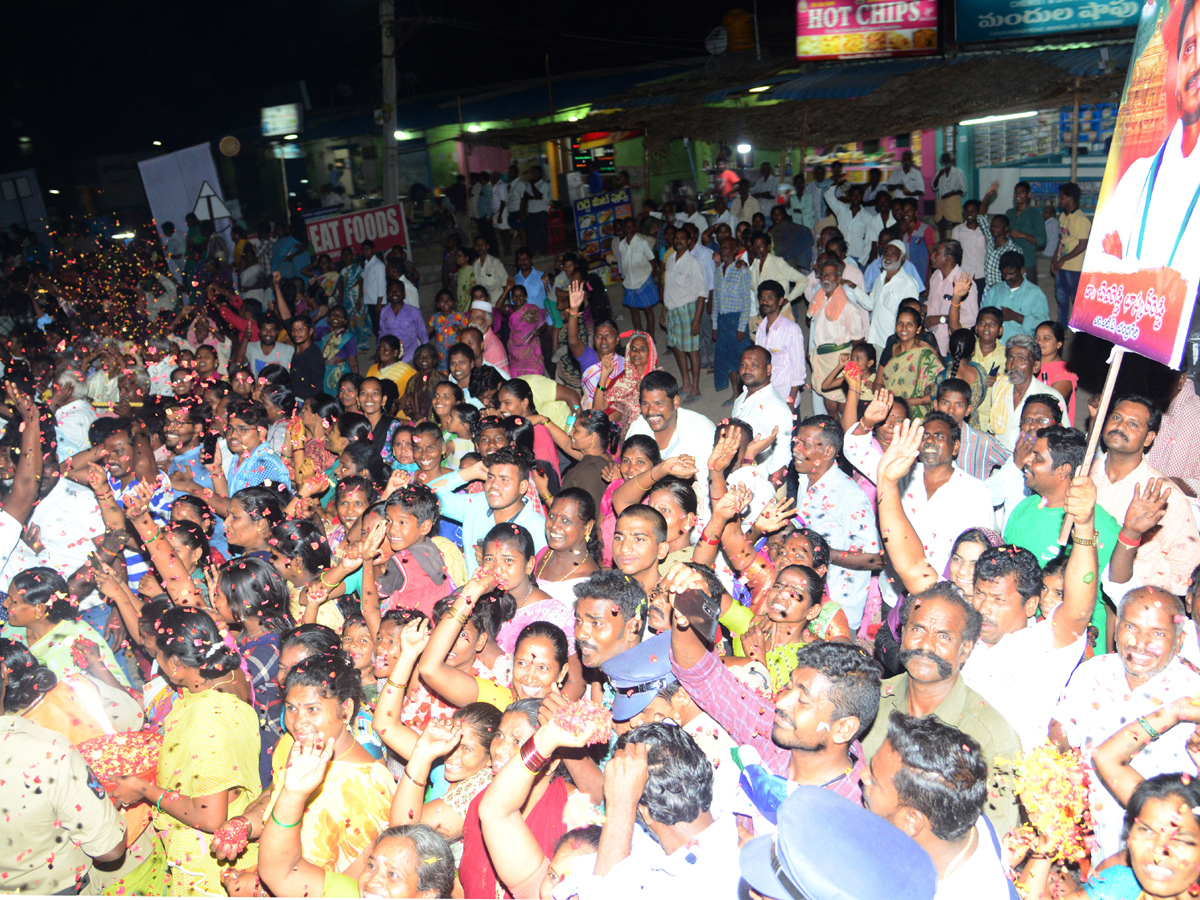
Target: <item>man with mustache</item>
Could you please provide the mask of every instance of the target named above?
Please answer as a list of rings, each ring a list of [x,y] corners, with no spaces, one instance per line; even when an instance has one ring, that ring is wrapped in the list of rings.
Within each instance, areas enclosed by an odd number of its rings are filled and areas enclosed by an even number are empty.
[[[603,570],[575,587],[575,640],[580,662],[588,669],[599,669],[602,665],[625,651],[638,645],[644,636],[647,618],[647,594],[636,580],[615,570]]]
[[[998,834],[1004,834],[1018,822],[1018,803],[1011,791],[1011,773],[1008,764],[996,763],[997,758],[1008,761],[1018,759],[1022,745],[1016,732],[999,711],[966,684],[960,673],[980,637],[983,617],[951,582],[941,582],[906,599],[901,611],[902,632],[900,660],[906,672],[882,682],[882,695],[876,721],[862,743],[869,761],[887,741],[890,715],[893,709],[907,715],[923,717],[932,715],[977,740],[988,765],[988,800],[983,811]]]
[[[1096,461],[1092,469],[1100,504],[1124,521],[1131,503],[1144,497],[1153,482],[1166,483],[1166,476],[1146,462],[1145,451],[1156,440],[1163,416],[1153,401],[1139,395],[1127,395],[1116,399],[1104,422],[1102,434],[1107,452]],[[1136,550],[1132,577],[1136,583],[1161,588],[1177,595],[1187,593],[1193,569],[1200,563],[1200,538],[1191,505],[1181,490],[1168,488],[1165,513],[1161,521],[1145,533],[1139,533],[1130,525],[1123,526],[1117,538],[1122,544]]]
[[[861,802],[860,776],[867,759],[860,742],[876,718],[881,683],[879,666],[860,648],[844,643],[816,641],[800,649],[786,688],[772,702],[744,687],[681,613],[674,610],[670,652],[672,672],[689,696],[739,744],[750,744],[758,753],[766,771],[790,784],[809,784],[823,787],[857,803]],[[690,588],[708,591],[703,574],[680,563],[668,575],[664,583],[671,598]]]

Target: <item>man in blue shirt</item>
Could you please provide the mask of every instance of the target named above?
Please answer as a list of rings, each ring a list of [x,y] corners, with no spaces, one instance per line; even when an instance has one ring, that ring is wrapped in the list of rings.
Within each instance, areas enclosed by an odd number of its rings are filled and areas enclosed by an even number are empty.
[[[546,275],[533,268],[531,254],[528,247],[521,247],[516,250],[515,260],[518,272],[512,278],[513,284],[522,286],[526,289],[527,299],[530,304],[545,310],[547,302]]]
[[[1038,325],[1049,320],[1048,301],[1045,292],[1025,278],[1024,256],[1020,250],[1010,250],[1002,254],[999,260],[1001,282],[993,285],[988,289],[981,306],[993,306],[1002,310],[1005,336],[1010,337],[1015,334],[1035,335]]]
[[[176,499],[189,493],[207,502],[212,495],[213,482],[211,474],[204,465],[202,459],[204,448],[201,437],[209,428],[209,412],[206,404],[188,404],[175,400],[165,405],[164,410],[167,421],[164,431],[165,445],[172,455],[167,469]],[[229,555],[223,519],[214,515],[214,528],[208,542],[223,555]]]
[[[230,402],[228,409],[227,444],[234,457],[227,476],[228,490],[226,497],[214,497],[214,508],[222,517],[228,513],[228,498],[245,488],[262,485],[273,487],[281,485],[290,490],[291,486],[289,473],[281,458],[271,450],[266,440],[269,423],[267,412],[260,402],[243,401],[237,404]]]
[[[514,450],[505,448],[491,453],[483,460],[450,475],[441,477],[430,484],[438,496],[442,515],[463,523],[462,540],[468,575],[472,574],[479,565],[476,549],[495,525],[507,522],[522,526],[529,532],[537,551],[546,546],[544,516],[528,505],[525,498],[528,487],[529,466],[524,457]],[[486,488],[482,493],[458,493],[457,489],[474,480],[483,480]]]

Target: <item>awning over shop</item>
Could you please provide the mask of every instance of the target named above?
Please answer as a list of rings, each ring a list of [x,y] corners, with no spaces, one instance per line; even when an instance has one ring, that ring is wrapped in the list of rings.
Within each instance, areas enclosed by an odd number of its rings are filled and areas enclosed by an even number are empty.
[[[644,130],[648,153],[663,152],[672,140],[683,137],[726,143],[746,141],[765,146],[826,146],[947,125],[970,117],[1070,105],[1077,94],[1082,102],[1100,102],[1119,97],[1131,53],[1129,44],[1099,47],[962,54],[952,59],[896,60],[827,66],[793,77],[784,69],[765,70],[751,82],[745,72],[721,87],[705,82],[703,73],[665,85],[643,84],[629,94],[599,99],[590,104],[600,111],[573,123],[552,123],[463,135],[471,143],[504,145],[552,140],[582,131]],[[705,105],[742,94],[741,104]],[[773,86],[763,93],[742,93],[765,83]]]

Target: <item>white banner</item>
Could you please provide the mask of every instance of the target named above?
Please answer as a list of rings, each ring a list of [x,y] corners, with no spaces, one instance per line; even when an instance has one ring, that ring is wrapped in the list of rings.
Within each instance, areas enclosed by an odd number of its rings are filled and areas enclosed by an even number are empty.
[[[171,153],[164,154],[138,162],[145,190],[161,241],[165,247],[166,239],[161,230],[164,222],[173,222],[177,232],[187,233],[186,216],[193,211],[200,193],[206,182],[224,199],[209,143],[204,143]],[[226,240],[232,259],[231,219],[218,219],[215,223],[217,231]],[[179,278],[180,274],[175,266],[171,265],[172,274]]]

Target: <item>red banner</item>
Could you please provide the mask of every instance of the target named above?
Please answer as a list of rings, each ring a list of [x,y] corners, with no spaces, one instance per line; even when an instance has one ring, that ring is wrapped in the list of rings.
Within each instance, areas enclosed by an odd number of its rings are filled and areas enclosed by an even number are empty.
[[[1180,18],[1184,4],[1146,6],[1154,15],[1142,15],[1095,216],[1092,222],[1070,325],[1172,367],[1180,367],[1200,281],[1200,169],[1194,149],[1200,138],[1200,86],[1192,51],[1200,24],[1200,9],[1191,9],[1187,21]]]
[[[307,226],[308,237],[316,254],[327,253],[336,254],[346,247],[352,248],[357,256],[361,254],[362,241],[373,240],[376,252],[387,250],[394,246],[408,247],[407,227],[401,205],[397,204],[309,222]]]

